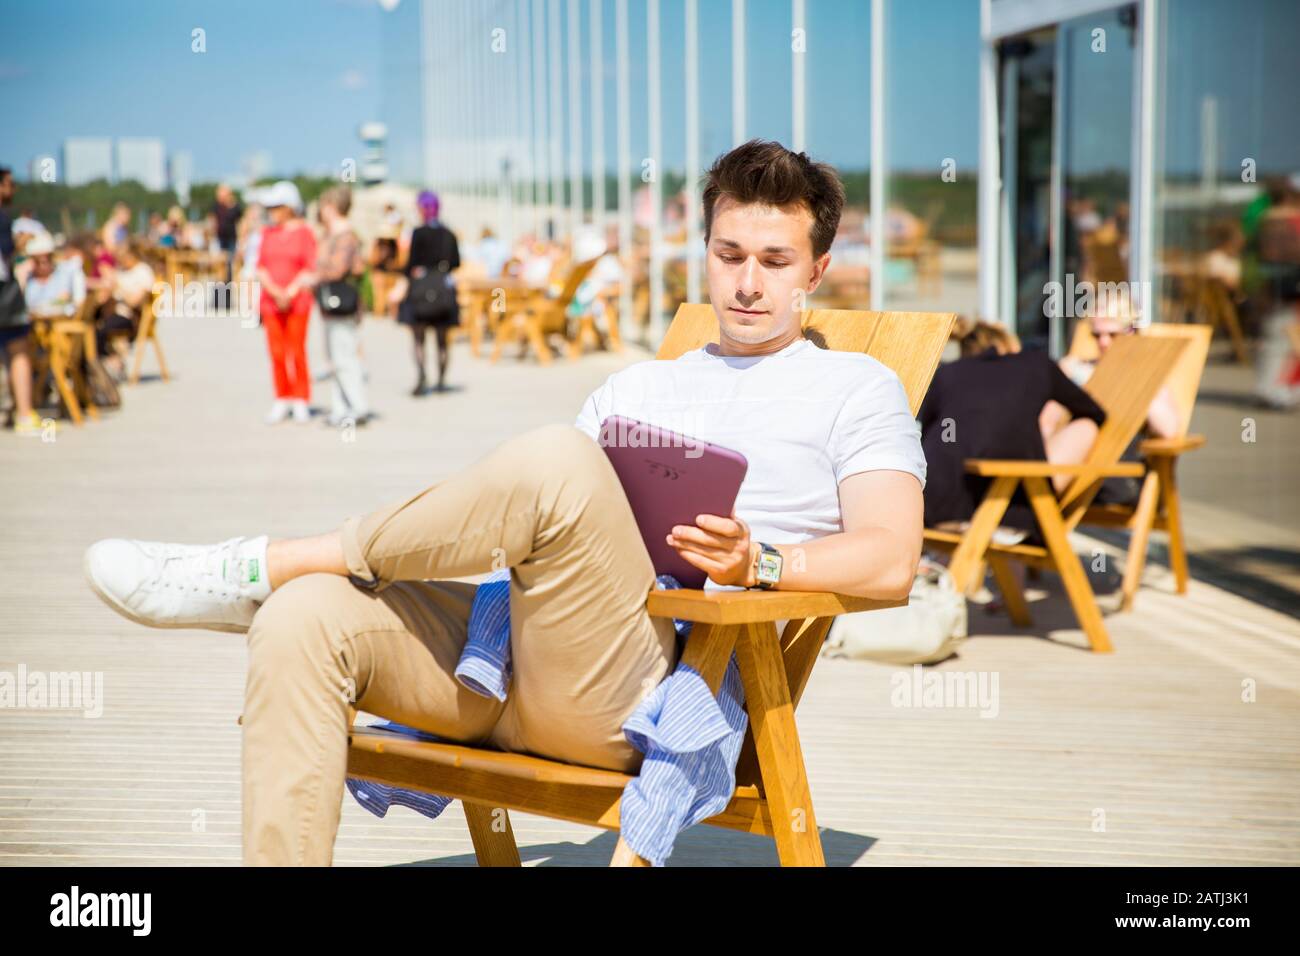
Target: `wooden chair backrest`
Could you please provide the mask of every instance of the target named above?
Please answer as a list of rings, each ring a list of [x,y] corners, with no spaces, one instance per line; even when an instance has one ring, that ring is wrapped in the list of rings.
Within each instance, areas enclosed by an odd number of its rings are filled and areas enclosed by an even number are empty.
[[[598,259],[594,258],[576,264],[569,271],[563,290],[555,303],[562,312],[572,302],[579,286],[587,277],[594,267]]]
[[[1151,404],[1162,385],[1166,382],[1188,344],[1186,340],[1178,337],[1154,337],[1131,335],[1116,339],[1084,387],[1107,415],[1085,464],[1103,467],[1115,464],[1144,424]],[[1060,498],[1067,525],[1073,527],[1100,485],[1098,479],[1084,474],[1071,483]]]
[[[886,365],[898,375],[907,393],[912,413],[917,413],[936,369],[955,320],[955,313],[903,312],[878,312],[851,310],[812,309],[803,312],[803,334],[819,347],[831,350],[866,353]],[[684,303],[679,307],[656,356],[660,360],[673,360],[687,352],[719,340],[717,315],[710,304]]]
[[[1187,343],[1165,385],[1169,388],[1179,412],[1179,429],[1175,437],[1182,437],[1187,434],[1214,330],[1211,326],[1198,324],[1153,323],[1141,330],[1140,335],[1152,338],[1175,338]],[[1082,360],[1095,360],[1098,354],[1096,342],[1087,321],[1080,321],[1076,324],[1069,355]]]
[[[824,349],[866,353],[896,372],[905,390],[913,416],[918,413],[956,319],[955,313],[919,313],[814,309],[804,311],[802,325],[805,337]],[[781,636],[782,657],[792,703],[796,709],[833,619],[790,620]],[[684,303],[680,305],[655,358],[671,361],[690,351],[718,341],[718,320],[711,304]],[[736,782],[739,787],[760,783],[751,723],[737,763]]]

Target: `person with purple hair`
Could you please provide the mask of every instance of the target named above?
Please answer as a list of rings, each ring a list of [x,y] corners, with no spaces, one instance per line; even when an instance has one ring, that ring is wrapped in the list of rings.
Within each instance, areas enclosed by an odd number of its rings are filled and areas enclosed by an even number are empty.
[[[399,309],[398,320],[411,328],[419,379],[412,393],[417,398],[428,393],[425,356],[425,339],[430,328],[435,332],[438,354],[437,392],[445,391],[445,379],[449,355],[448,330],[459,325],[459,312],[455,287],[450,273],[461,265],[458,244],[454,233],[439,221],[439,201],[436,194],[427,190],[420,193],[417,202],[422,222],[412,233],[405,271],[408,281],[408,292]]]

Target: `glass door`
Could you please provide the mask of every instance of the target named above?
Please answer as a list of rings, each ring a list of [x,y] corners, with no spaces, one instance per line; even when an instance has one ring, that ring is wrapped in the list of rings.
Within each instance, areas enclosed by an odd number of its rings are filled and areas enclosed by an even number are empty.
[[[1067,347],[1075,319],[1073,304],[1082,283],[1127,282],[1132,275],[1129,240],[1135,165],[1133,128],[1137,91],[1135,6],[1124,6],[1074,19],[1003,40],[998,45],[1000,80],[1000,129],[1002,168],[999,318],[1013,327],[1027,348],[1045,348],[1058,357]]]
[[[1054,102],[1057,62],[1055,27],[1004,41],[1000,49],[1002,77],[1003,236],[1002,312],[1004,320],[1020,335],[1026,347],[1045,347],[1047,332],[1044,317],[1044,287],[1051,277]]]
[[[1136,8],[1128,6],[1072,20],[1059,26],[1059,77],[1060,175],[1058,245],[1063,252],[1053,278],[1061,282],[1066,296],[1081,283],[1128,283],[1137,271],[1130,267],[1131,211],[1134,205],[1134,124],[1138,77],[1135,68]],[[1081,319],[1068,308],[1062,317],[1050,317],[1052,353],[1059,354],[1068,346],[1074,323]]]

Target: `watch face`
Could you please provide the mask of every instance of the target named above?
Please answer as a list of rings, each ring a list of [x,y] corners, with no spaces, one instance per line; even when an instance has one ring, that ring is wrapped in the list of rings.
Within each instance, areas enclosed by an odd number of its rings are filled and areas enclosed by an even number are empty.
[[[781,555],[764,552],[760,554],[755,576],[760,581],[776,583],[779,579],[782,563]]]

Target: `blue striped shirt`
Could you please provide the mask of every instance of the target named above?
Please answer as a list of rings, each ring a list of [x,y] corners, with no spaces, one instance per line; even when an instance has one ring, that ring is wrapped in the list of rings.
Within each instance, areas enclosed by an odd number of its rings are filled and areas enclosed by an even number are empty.
[[[621,727],[627,740],[645,756],[638,775],[624,788],[620,809],[620,827],[623,838],[638,855],[657,866],[663,866],[680,831],[724,810],[734,791],[736,766],[748,723],[737,662],[733,652],[716,699],[697,670],[681,663],[639,705]],[[479,586],[472,603],[466,643],[454,674],[468,690],[505,702],[512,674],[509,605],[509,568],[490,574]],[[347,787],[361,805],[381,818],[392,805],[404,806],[435,819],[451,801],[450,797],[397,788],[349,777]],[[388,721],[374,726],[436,742],[436,736]],[[669,589],[681,586],[670,575],[660,575],[655,587]],[[691,622],[674,621],[680,645],[689,633]]]

